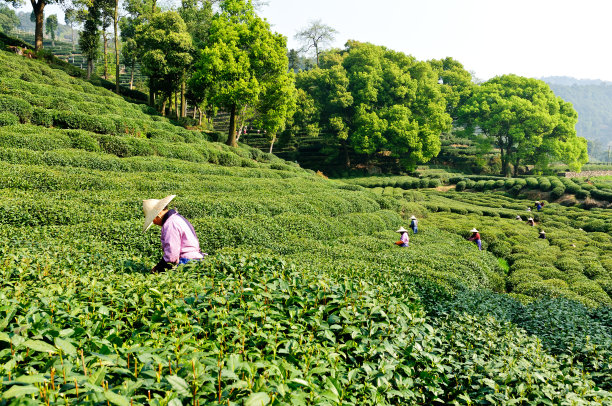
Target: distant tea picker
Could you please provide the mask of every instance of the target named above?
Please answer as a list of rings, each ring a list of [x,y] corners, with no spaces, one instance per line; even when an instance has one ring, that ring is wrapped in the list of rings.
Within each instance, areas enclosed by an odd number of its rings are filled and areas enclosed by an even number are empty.
[[[476,243],[478,247],[479,250],[482,250],[482,244],[481,237],[478,230],[475,228],[469,231],[472,233],[472,236],[468,238],[468,241],[472,241]]]
[[[152,223],[161,227],[161,242],[163,255],[159,262],[151,270],[152,273],[164,271],[180,264],[184,264],[190,261],[202,259],[205,254],[201,254],[199,242],[193,226],[190,222],[178,213],[175,209],[169,210],[167,205],[177,196],[171,195],[160,200],[154,199],[143,200],[143,209],[145,217],[143,232],[147,232]]]

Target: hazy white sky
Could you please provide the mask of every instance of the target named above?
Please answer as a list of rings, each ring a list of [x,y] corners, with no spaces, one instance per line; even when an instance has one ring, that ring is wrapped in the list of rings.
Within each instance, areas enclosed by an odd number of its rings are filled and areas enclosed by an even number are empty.
[[[572,76],[578,78],[612,80],[612,0],[373,0],[268,0],[268,6],[263,7],[259,13],[273,25],[274,30],[288,36],[288,48],[299,48],[292,36],[301,28],[307,26],[310,21],[320,19],[338,31],[335,46],[342,47],[348,39],[370,42],[412,55],[421,60],[438,59],[450,56],[462,63],[466,69],[474,72],[478,78],[485,79],[498,75],[510,73],[531,77],[556,76]]]
[[[561,76],[612,81],[612,0],[336,0],[268,0],[268,5],[261,8],[259,13],[273,25],[273,29],[288,37],[288,48],[299,48],[293,35],[313,20],[320,19],[338,31],[334,46],[341,47],[350,39],[370,42],[412,55],[421,60],[438,59],[450,56],[462,63],[466,69],[474,72],[479,79],[487,79],[497,75],[512,73],[528,77]],[[56,6],[46,8],[46,16],[57,12]]]

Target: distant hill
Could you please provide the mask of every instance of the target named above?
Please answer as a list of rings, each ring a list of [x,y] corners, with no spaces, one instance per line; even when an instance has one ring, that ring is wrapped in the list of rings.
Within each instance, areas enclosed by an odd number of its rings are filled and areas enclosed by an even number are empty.
[[[612,83],[600,80],[589,80],[560,76],[542,78],[558,96],[573,104],[579,116],[577,127],[578,135],[586,138],[589,142],[589,154],[592,159],[603,161],[608,161],[608,147],[612,145]]]

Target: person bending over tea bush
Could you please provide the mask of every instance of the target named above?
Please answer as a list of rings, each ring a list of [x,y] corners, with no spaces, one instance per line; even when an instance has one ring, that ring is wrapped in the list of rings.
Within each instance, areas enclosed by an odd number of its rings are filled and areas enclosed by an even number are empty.
[[[473,241],[477,244],[478,248],[478,249],[482,251],[482,244],[481,237],[478,230],[475,228],[469,231],[472,232],[472,236],[468,238],[468,241]]]
[[[535,226],[535,224],[534,219],[530,217],[529,219],[528,217],[527,224],[527,225],[531,226]]]
[[[401,233],[400,234],[400,240],[395,243],[397,245],[401,247],[408,247],[409,245],[409,240],[408,231],[402,227],[395,232]]]
[[[143,200],[143,209],[145,217],[143,232],[147,232],[152,223],[161,227],[161,242],[163,253],[162,257],[158,263],[151,269],[152,273],[164,271],[180,264],[184,264],[192,260],[199,260],[203,258],[200,248],[199,241],[195,232],[194,228],[190,222],[178,213],[175,209],[169,210],[167,205],[177,196],[171,195],[160,200],[154,199]]]
[[[546,239],[546,234],[544,230],[542,230],[541,232],[540,230],[539,236],[538,238],[542,239]]]

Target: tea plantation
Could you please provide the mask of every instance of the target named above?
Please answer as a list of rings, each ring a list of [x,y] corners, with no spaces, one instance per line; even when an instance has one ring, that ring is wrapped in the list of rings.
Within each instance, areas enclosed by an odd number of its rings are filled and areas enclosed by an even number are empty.
[[[612,242],[609,210],[591,210],[548,204],[536,216],[537,228],[513,219],[531,203],[496,192],[436,192],[429,182],[418,191],[390,187],[372,189],[322,177],[253,148],[233,149],[207,141],[206,134],[178,128],[147,109],[34,61],[0,52],[0,358],[0,405],[59,404],[120,405],[407,405],[456,404],[591,405],[612,404]],[[142,234],[142,200],[178,194],[172,204],[193,223],[208,258],[159,274],[148,273],[160,256],[159,227]],[[395,247],[398,226],[407,227],[412,214],[420,218],[419,233],[410,236],[410,248]],[[473,226],[482,232],[484,251],[465,239]],[[548,240],[537,239],[539,228],[546,229]]]

